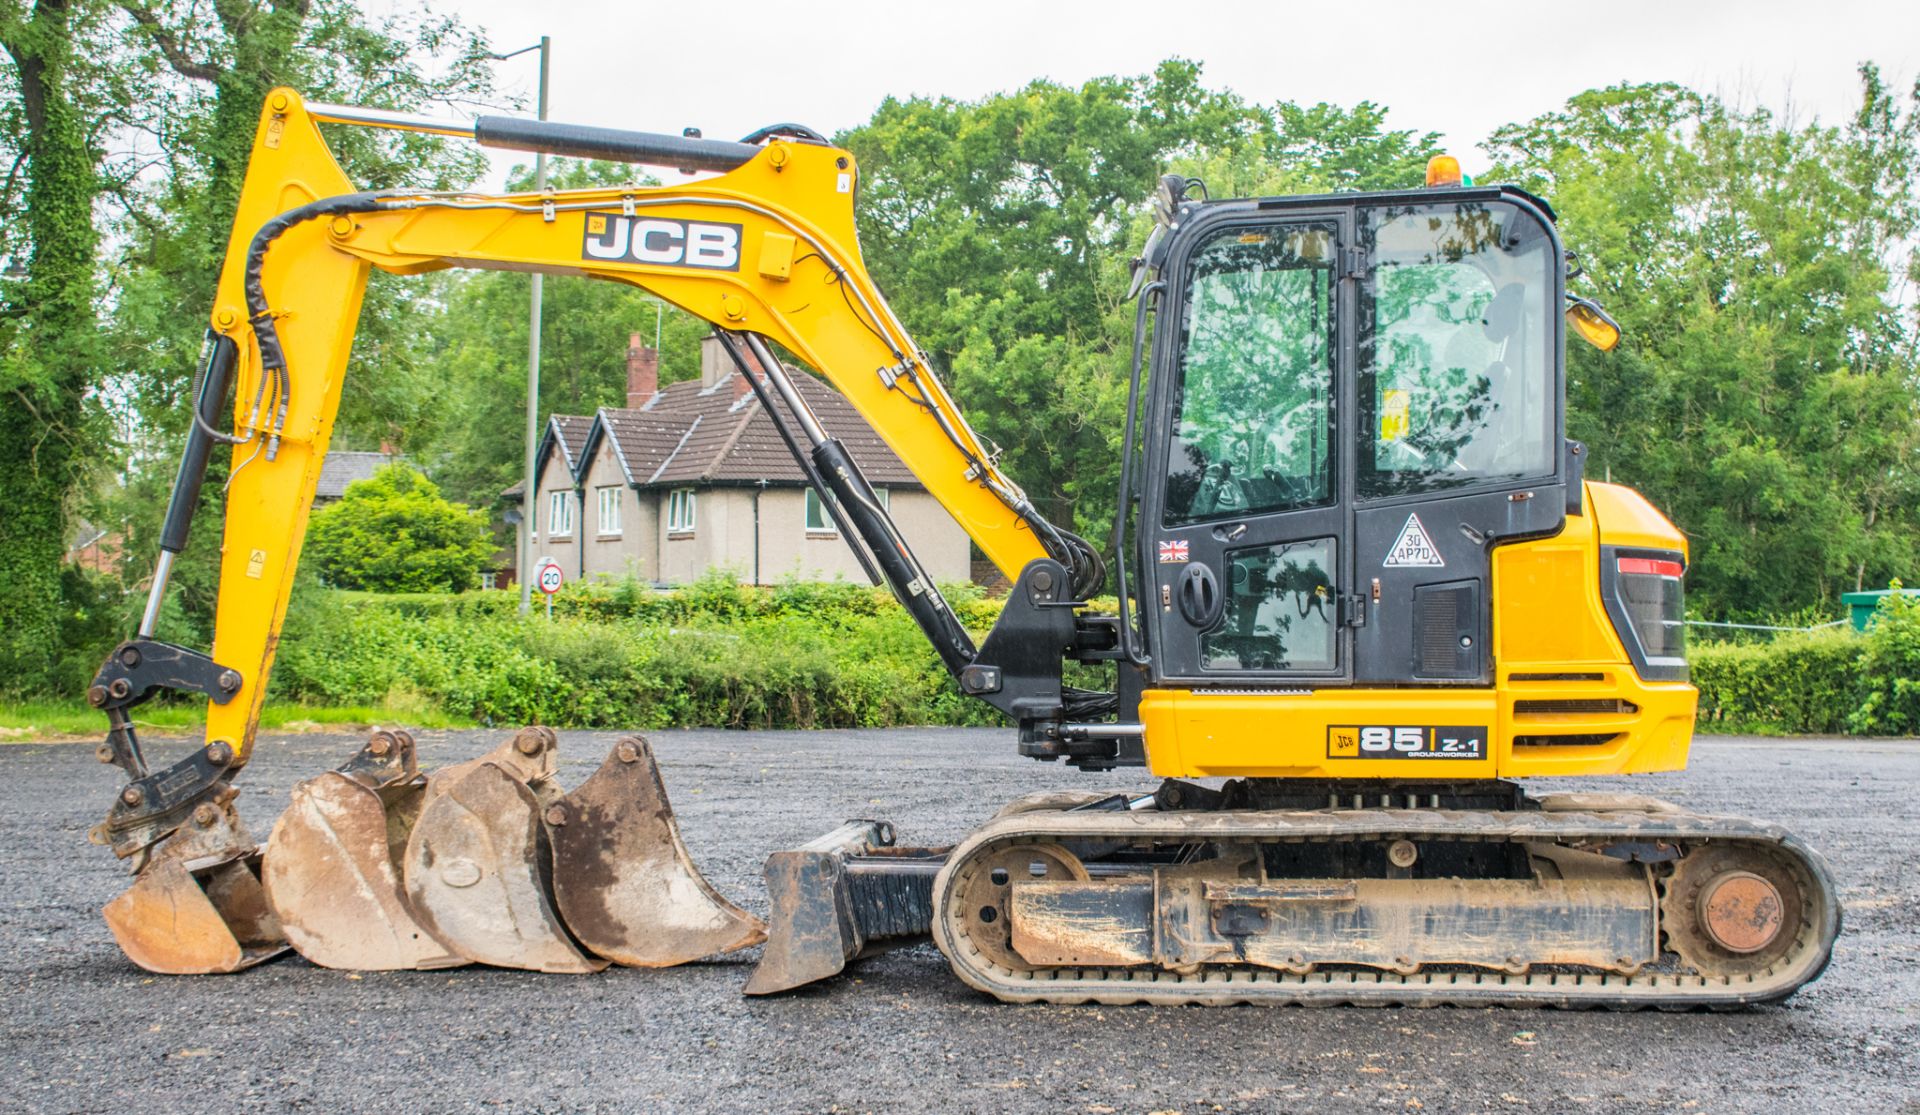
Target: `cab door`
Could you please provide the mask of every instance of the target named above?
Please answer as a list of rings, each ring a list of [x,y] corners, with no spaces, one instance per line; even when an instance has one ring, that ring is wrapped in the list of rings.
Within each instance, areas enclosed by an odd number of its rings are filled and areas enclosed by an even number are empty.
[[[1352,520],[1343,488],[1350,464],[1351,283],[1342,281],[1341,264],[1351,237],[1351,213],[1337,209],[1276,214],[1240,208],[1207,215],[1176,246],[1165,272],[1175,277],[1156,338],[1152,428],[1140,531],[1148,599],[1143,602],[1158,681],[1191,684],[1323,684],[1352,678],[1352,651],[1342,600],[1350,580]]]
[[[1355,680],[1383,685],[1488,685],[1493,682],[1491,552],[1501,542],[1560,530],[1567,503],[1562,461],[1561,250],[1548,219],[1525,200],[1478,193],[1436,192],[1432,197],[1363,206],[1356,217],[1362,267],[1356,284],[1355,585],[1364,602],[1365,624],[1355,630]]]

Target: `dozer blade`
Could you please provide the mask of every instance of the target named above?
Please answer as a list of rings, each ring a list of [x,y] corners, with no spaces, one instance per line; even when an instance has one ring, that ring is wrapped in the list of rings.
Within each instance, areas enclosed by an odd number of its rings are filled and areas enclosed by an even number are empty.
[[[893,826],[883,821],[855,820],[801,847],[772,853],[763,868],[771,906],[771,929],[766,948],[743,991],[750,996],[778,994],[835,976],[858,956],[927,936],[932,920],[932,886],[949,849],[895,847]]]
[[[550,855],[542,812],[558,795],[553,786],[555,737],[550,729],[528,727],[486,757],[440,771],[429,778],[424,806],[409,838],[403,862],[406,895],[416,918],[433,936],[462,958],[500,967],[571,973],[599,971],[607,962],[586,954],[570,937],[549,896]]]
[[[765,925],[721,896],[697,870],[682,842],[650,745],[640,736],[620,740],[594,775],[545,811],[554,854],[553,884],[558,906],[568,928],[591,952],[628,967],[666,967],[745,948],[766,941]]]
[[[434,969],[467,963],[438,942],[412,915],[402,890],[399,860],[419,811],[424,784],[417,771],[414,740],[405,732],[375,732],[361,751],[339,769],[298,784],[269,839],[262,875],[267,900],[294,948],[309,961],[328,968],[356,970]]]
[[[201,974],[233,972],[268,960],[286,951],[288,945],[266,901],[258,876],[260,856],[233,809],[230,790],[223,801],[203,802],[174,834],[161,843],[129,889],[106,905],[102,912],[121,949],[140,967],[159,974]]]

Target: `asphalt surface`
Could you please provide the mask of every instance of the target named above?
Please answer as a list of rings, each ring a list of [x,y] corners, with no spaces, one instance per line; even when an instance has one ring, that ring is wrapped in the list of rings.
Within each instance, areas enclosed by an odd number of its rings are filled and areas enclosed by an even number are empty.
[[[962,986],[930,944],[862,961],[852,975],[789,998],[747,1001],[738,993],[757,950],[734,962],[573,977],[490,970],[351,974],[315,968],[295,956],[229,977],[152,977],[122,958],[97,912],[125,883],[110,855],[83,839],[118,783],[83,743],[0,746],[0,1111],[95,1112],[359,1111],[1074,1112],[1464,1111],[1920,1112],[1920,742],[1702,740],[1686,773],[1579,783],[1661,795],[1694,810],[1757,816],[1792,826],[1829,858],[1845,901],[1845,929],[1827,975],[1786,1004],[1736,1013],[1586,1013],[1479,1009],[1081,1008],[999,1005]],[[688,845],[716,886],[752,910],[766,912],[758,868],[768,852],[803,842],[856,815],[893,818],[904,842],[951,843],[1017,794],[1048,788],[1136,788],[1139,775],[1086,775],[1017,758],[1007,731],[916,730],[820,733],[685,731],[652,736]],[[360,737],[299,735],[264,740],[242,782],[241,812],[263,841],[293,782],[346,758]],[[600,762],[615,735],[562,734],[563,783],[576,786]],[[501,732],[424,734],[423,767],[479,755]]]

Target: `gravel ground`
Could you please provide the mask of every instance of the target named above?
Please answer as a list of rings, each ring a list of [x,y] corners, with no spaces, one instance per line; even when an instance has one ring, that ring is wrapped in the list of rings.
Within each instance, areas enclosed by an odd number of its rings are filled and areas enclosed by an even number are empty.
[[[1731,1014],[1593,1013],[1496,1010],[1013,1007],[993,1003],[959,984],[931,944],[864,960],[850,976],[786,999],[747,1001],[738,992],[752,960],[575,977],[488,970],[352,974],[321,970],[294,956],[236,976],[153,978],[121,957],[97,912],[125,883],[108,854],[83,840],[115,783],[83,743],[0,746],[0,876],[6,880],[0,911],[0,1110],[64,1112],[221,1111],[976,1111],[1105,1113],[1323,1111],[1920,1111],[1920,864],[1909,842],[1920,825],[1920,742],[1702,740],[1687,773],[1579,783],[1658,794],[1694,810],[1759,816],[1792,826],[1829,857],[1846,903],[1846,927],[1827,975],[1784,1005]],[[1003,731],[919,730],[821,733],[685,731],[653,736],[688,845],[716,886],[764,914],[758,866],[769,851],[803,842],[851,816],[888,816],[911,843],[953,842],[1014,795],[1041,788],[1138,787],[1139,775],[1085,775],[1019,759]],[[302,735],[266,739],[243,780],[242,813],[263,838],[294,780],[335,764],[358,746],[358,737]],[[423,767],[472,757],[502,738],[501,732],[426,733]],[[603,757],[614,735],[563,734],[563,782],[577,786]]]

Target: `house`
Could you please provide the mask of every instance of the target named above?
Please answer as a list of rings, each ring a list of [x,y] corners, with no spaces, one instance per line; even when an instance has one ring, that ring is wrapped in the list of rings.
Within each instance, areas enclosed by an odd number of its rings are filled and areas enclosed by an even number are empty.
[[[388,465],[405,461],[390,446],[377,452],[336,450],[328,452],[322,464],[320,476],[316,486],[313,506],[317,509],[335,502],[342,498],[347,487],[354,482],[371,478]]]
[[[790,578],[866,580],[866,574],[743,375],[712,337],[702,345],[700,379],[658,386],[658,355],[635,334],[629,346],[627,407],[599,409],[592,417],[552,415],[536,452],[535,556],[553,556],[573,578],[635,578],[660,584],[685,583],[716,567],[733,569],[745,583],[766,584]],[[962,529],[842,396],[802,368],[788,373],[828,433],[841,439],[885,504],[918,557],[937,581],[968,579],[970,542]]]

